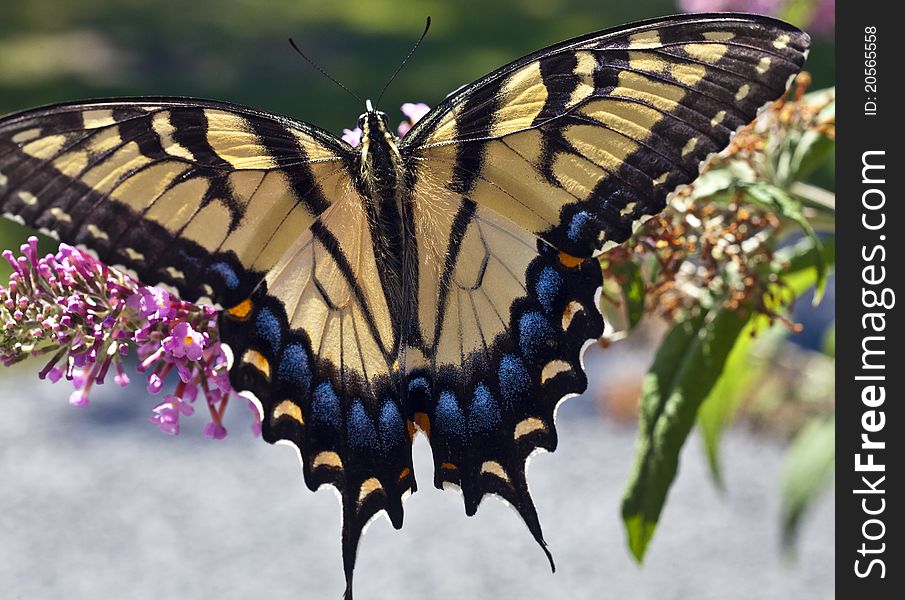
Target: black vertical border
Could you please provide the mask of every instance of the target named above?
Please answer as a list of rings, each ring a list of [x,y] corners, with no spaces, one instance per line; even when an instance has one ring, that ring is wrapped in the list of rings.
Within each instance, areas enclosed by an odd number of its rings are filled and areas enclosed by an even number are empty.
[[[840,0],[836,17],[837,110],[837,314],[836,569],[837,598],[878,600],[903,597],[905,576],[902,547],[905,542],[901,524],[903,436],[902,381],[905,368],[897,351],[905,341],[900,308],[867,307],[871,290],[879,294],[886,287],[896,294],[895,302],[905,302],[901,283],[905,252],[899,180],[905,175],[901,161],[903,140],[899,133],[905,111],[900,94],[904,25],[892,15],[896,2]],[[868,342],[868,347],[886,352],[872,357],[872,362],[885,364],[885,369],[866,370],[862,365],[864,337],[885,335],[885,340]],[[876,27],[876,91],[867,87],[870,64],[869,27]],[[870,163],[885,163],[885,170],[868,171],[868,179],[884,179],[884,183],[865,183],[861,174],[864,152],[884,152],[870,155]],[[867,313],[884,313],[885,331],[880,334],[864,324]],[[858,454],[862,465],[870,460],[884,465],[885,471],[857,471]],[[867,392],[867,404],[863,398],[867,385],[885,387],[885,402],[875,402],[880,391]],[[870,450],[862,447],[864,433],[874,442],[885,442],[885,448]],[[863,196],[876,207],[883,195],[869,190],[882,190],[886,203],[878,210],[865,209]],[[865,102],[876,101],[876,115],[867,114]],[[872,284],[864,279],[877,279],[885,266],[885,281]],[[875,230],[867,229],[865,222],[874,226],[882,222],[881,212],[886,224]],[[867,375],[884,377],[873,381],[858,378]]]

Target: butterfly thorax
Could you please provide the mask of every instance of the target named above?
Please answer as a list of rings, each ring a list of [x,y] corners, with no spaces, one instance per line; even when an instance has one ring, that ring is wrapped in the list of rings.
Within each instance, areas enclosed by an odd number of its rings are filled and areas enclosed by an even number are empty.
[[[362,132],[359,172],[368,196],[373,197],[395,196],[397,192],[397,184],[401,179],[402,158],[397,145],[397,138],[388,127],[386,115],[380,111],[370,110],[361,116],[360,121]]]

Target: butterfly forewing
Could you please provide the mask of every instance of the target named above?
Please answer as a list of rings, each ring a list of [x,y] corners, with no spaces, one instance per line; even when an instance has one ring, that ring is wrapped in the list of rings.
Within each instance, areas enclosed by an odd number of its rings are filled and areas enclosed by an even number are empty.
[[[331,202],[320,187],[320,180],[343,170],[343,157],[351,150],[321,131],[229,104],[162,98],[75,103],[34,110],[5,119],[0,126],[0,210],[8,216],[74,244],[84,244],[109,264],[122,265],[135,272],[144,283],[169,283],[188,301],[204,296],[226,304],[239,300],[283,254],[299,231],[304,231]]]
[[[403,142],[424,169],[448,169],[447,187],[497,211],[566,252],[585,258],[605,248],[607,242],[620,243],[630,235],[634,221],[663,209],[667,195],[679,185],[693,181],[704,158],[728,145],[731,133],[752,120],[760,106],[781,96],[803,63],[808,43],[807,34],[766,16],[692,15],[661,20],[580,38],[540,51],[493,73],[449,98],[410,132]]]

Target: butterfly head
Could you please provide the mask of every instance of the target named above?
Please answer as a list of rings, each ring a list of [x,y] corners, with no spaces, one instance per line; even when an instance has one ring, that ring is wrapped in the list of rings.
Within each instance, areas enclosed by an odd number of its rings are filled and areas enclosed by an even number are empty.
[[[387,114],[374,108],[370,100],[366,100],[366,112],[360,115],[358,121],[358,127],[362,132],[362,139],[366,138],[370,135],[382,135],[391,134]]]

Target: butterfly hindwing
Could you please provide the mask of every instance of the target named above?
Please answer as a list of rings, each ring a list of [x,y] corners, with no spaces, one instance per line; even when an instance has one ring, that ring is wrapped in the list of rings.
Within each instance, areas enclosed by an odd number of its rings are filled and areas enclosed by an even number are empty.
[[[183,99],[154,98],[129,100],[103,100],[59,105],[18,114],[0,123],[0,213],[73,244],[84,244],[108,264],[124,265],[147,284],[165,283],[175,287],[186,301],[205,296],[228,305],[246,295],[289,246],[294,231],[305,230],[330,204],[319,183],[322,179],[343,171],[343,159],[351,150],[321,130],[225,103]]]
[[[449,191],[441,194],[425,172],[414,190],[434,190],[429,197],[415,194],[415,225],[418,236],[420,309],[412,327],[406,359],[408,405],[422,413],[415,418],[429,438],[433,452],[436,486],[456,485],[463,492],[467,514],[473,515],[485,494],[498,494],[519,511],[538,543],[545,548],[538,518],[527,488],[525,461],[538,448],[554,451],[557,441],[553,418],[560,399],[583,391],[588,383],[581,362],[585,347],[603,333],[603,322],[596,305],[602,275],[595,261],[570,257],[491,210]]]
[[[398,391],[397,336],[378,272],[377,261],[363,200],[341,176],[323,182],[334,203],[308,230],[301,233],[249,298],[221,312],[219,331],[234,353],[231,380],[235,388],[252,392],[262,411],[262,433],[265,441],[288,443],[299,449],[305,480],[311,490],[330,484],[338,490],[343,508],[343,553],[349,587],[361,531],[376,514],[384,510],[397,529],[403,524],[402,498],[415,490],[409,427]]]

